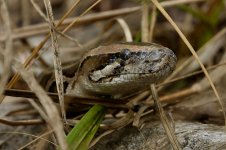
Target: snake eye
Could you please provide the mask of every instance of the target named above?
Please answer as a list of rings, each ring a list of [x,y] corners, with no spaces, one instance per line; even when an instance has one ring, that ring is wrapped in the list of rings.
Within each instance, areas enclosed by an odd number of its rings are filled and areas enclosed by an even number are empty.
[[[120,58],[124,60],[126,60],[130,58],[131,54],[130,50],[128,49],[123,49],[120,53]]]

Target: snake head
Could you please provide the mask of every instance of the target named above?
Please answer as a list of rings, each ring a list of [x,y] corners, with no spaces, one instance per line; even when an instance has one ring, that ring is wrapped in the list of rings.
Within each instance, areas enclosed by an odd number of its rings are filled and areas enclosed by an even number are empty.
[[[84,89],[83,90],[90,92],[94,94],[105,95],[111,95],[118,98],[143,89],[152,83],[156,83],[165,78],[175,69],[177,59],[173,51],[163,46],[151,43],[121,43],[119,44],[114,44],[106,46],[102,46],[92,50],[85,58],[81,64],[78,77],[81,77],[79,81],[82,85]]]

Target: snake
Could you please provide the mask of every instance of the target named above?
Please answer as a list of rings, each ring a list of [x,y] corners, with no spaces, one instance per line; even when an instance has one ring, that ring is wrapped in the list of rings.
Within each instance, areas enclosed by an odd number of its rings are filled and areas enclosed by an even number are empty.
[[[81,60],[78,66],[74,70],[75,66],[68,68],[63,72],[71,72],[63,74],[71,74],[63,78],[68,79],[64,81],[65,88],[65,92],[68,94],[77,96],[82,97],[94,98],[99,97],[109,97],[115,99],[126,97],[143,89],[148,87],[152,83],[156,83],[161,81],[171,74],[175,68],[176,64],[177,58],[173,51],[168,48],[158,44],[152,43],[142,43],[126,42],[122,43],[116,43],[107,45],[103,45],[93,49],[86,53]],[[50,85],[52,86],[52,82]]]

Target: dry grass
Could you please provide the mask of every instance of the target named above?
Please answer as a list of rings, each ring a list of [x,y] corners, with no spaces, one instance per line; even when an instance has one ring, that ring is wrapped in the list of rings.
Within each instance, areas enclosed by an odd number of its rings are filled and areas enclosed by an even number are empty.
[[[57,90],[58,93],[61,110],[62,116],[65,122],[66,122],[66,115],[64,101],[64,92],[63,77],[62,66],[60,57],[61,55],[59,50],[59,46],[57,36],[55,31],[55,27],[53,15],[52,9],[50,1],[47,1],[45,0],[45,5],[48,18],[49,25],[51,37],[53,51],[54,61],[54,67],[55,75]]]
[[[0,85],[0,98],[1,98],[4,91],[4,88],[7,82],[11,72],[10,73],[10,68],[13,58],[13,44],[12,33],[10,19],[8,10],[6,5],[6,1],[5,0],[1,0],[1,9],[2,19],[4,24],[3,26],[5,29],[6,38],[5,43],[5,49],[2,51],[4,59],[3,68],[4,71],[2,75],[1,74]]]
[[[208,6],[208,2],[204,0],[178,0],[158,2],[157,0],[152,0],[148,3],[144,2],[137,3],[132,7],[105,11],[93,12],[104,7],[108,7],[101,0],[97,0],[89,6],[85,7],[80,15],[75,16],[74,13],[79,11],[83,2],[79,0],[75,1],[65,13],[55,11],[54,2],[51,4],[49,0],[43,0],[43,7],[38,1],[30,0],[31,4],[24,2],[22,7],[29,6],[34,7],[42,21],[37,24],[30,24],[32,20],[32,14],[26,14],[26,11],[32,11],[28,8],[22,12],[22,27],[17,27],[10,13],[10,6],[5,0],[1,0],[1,24],[0,31],[1,33],[4,26],[4,35],[0,35],[0,48],[3,62],[0,83],[0,95],[2,93],[16,97],[23,97],[32,98],[21,102],[16,100],[10,103],[15,106],[22,103],[31,104],[42,118],[31,118],[23,120],[12,120],[4,118],[0,118],[0,123],[12,126],[22,125],[22,126],[43,124],[43,119],[52,130],[47,130],[32,141],[21,147],[21,150],[42,139],[46,140],[44,136],[54,133],[56,137],[55,143],[59,143],[61,149],[67,149],[67,145],[65,139],[65,131],[71,128],[69,127],[64,128],[64,124],[72,125],[78,122],[82,115],[70,119],[66,117],[65,104],[65,99],[75,99],[71,105],[92,104],[101,104],[113,109],[117,112],[122,109],[123,113],[116,113],[114,117],[109,112],[104,119],[111,119],[116,122],[109,124],[104,122],[100,127],[105,131],[97,137],[93,142],[92,146],[104,137],[112,132],[129,124],[142,128],[147,117],[153,116],[153,106],[156,105],[162,122],[168,138],[171,144],[174,149],[181,149],[181,145],[177,140],[173,126],[174,122],[170,122],[162,107],[171,104],[180,103],[179,100],[194,94],[198,94],[211,87],[220,105],[226,125],[225,104],[215,86],[225,74],[222,68],[225,67],[225,52],[226,28],[221,24],[225,23],[225,17],[221,15],[222,22],[214,26],[214,32],[204,45],[198,45],[198,40],[202,40],[201,38],[196,41],[188,35],[194,34],[199,27],[205,28],[209,26],[205,21],[204,9],[202,5]],[[151,86],[152,91],[146,89],[125,100],[85,99],[65,94],[62,72],[62,65],[76,62],[90,49],[97,46],[101,43],[110,43],[123,40],[128,41],[156,42],[164,43],[168,42],[168,47],[176,47],[175,51],[179,56],[179,60],[177,68],[171,76],[163,82]],[[50,68],[54,66],[53,72],[55,72],[57,94],[44,91],[29,69],[33,71],[37,63],[42,72],[46,72],[44,68]],[[19,49],[25,49],[25,46],[32,50],[30,55],[23,62],[17,63],[12,63],[17,55],[16,51],[20,53]],[[31,46],[27,40],[40,35],[44,36],[37,46]],[[200,8],[199,14],[195,16],[192,11],[187,10],[181,14],[176,11],[185,10],[181,5],[191,8]],[[45,62],[44,55],[47,55],[48,49],[53,50],[50,56],[54,58],[51,65]],[[170,85],[176,85],[175,89],[169,92],[164,89]],[[193,56],[188,55],[184,57],[178,54],[185,54],[188,47]],[[59,101],[61,116],[58,109],[53,101]],[[16,68],[15,74],[11,77],[12,65]],[[5,103],[5,96],[1,96],[2,107]],[[137,112],[132,111],[135,106],[141,106]],[[10,110],[15,114],[22,112],[22,109],[18,111]],[[173,45],[170,38],[173,38],[177,46]],[[141,18],[135,17],[139,11]],[[134,20],[130,20],[125,15],[129,15]],[[25,86],[27,86],[33,91],[31,93]],[[223,53],[221,60],[218,53]],[[46,144],[39,143],[40,148]],[[54,17],[59,18],[58,16],[63,16],[55,21]],[[19,42],[22,48],[16,47]],[[7,134],[18,134],[9,131]],[[80,36],[85,38],[85,40],[81,40]],[[24,90],[12,89],[14,87]],[[188,79],[194,78],[195,82]],[[218,50],[223,49],[224,53]],[[28,85],[23,84],[24,80]],[[165,92],[167,95],[160,95]],[[91,31],[86,33],[86,29]],[[211,2],[215,4],[218,2]],[[205,77],[201,74],[204,73]],[[180,88],[182,82],[182,88]]]

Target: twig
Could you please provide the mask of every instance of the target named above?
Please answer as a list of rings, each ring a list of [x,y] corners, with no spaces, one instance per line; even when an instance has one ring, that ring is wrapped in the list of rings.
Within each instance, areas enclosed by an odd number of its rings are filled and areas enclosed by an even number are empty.
[[[125,104],[127,101],[119,99],[115,100],[116,99],[93,99],[80,97],[71,95],[66,95],[65,93],[65,101],[69,102],[69,104],[83,104],[90,105],[99,104],[112,108],[129,109],[129,107],[127,106],[125,106]],[[10,89],[6,89],[4,94],[8,96],[21,97],[29,98],[33,98],[37,99],[38,98],[32,91],[22,90]],[[57,93],[47,93],[49,92],[45,93],[50,97],[56,102],[59,102]],[[72,100],[74,101],[71,101]]]
[[[0,121],[3,125],[4,124],[12,126],[28,125],[32,125],[43,124],[43,120],[39,119],[27,120],[16,121],[12,121],[4,119],[0,119]]]
[[[174,150],[181,150],[181,146],[178,141],[175,134],[173,129],[170,124],[165,114],[160,102],[159,101],[159,100],[156,89],[154,84],[151,84],[151,88],[152,96],[154,100],[155,104],[160,115],[160,118],[163,126],[166,132],[168,138]]]
[[[58,94],[59,98],[60,105],[62,116],[65,122],[66,122],[66,115],[64,101],[64,92],[63,77],[61,61],[60,57],[61,55],[59,49],[58,40],[56,34],[54,30],[55,26],[54,21],[52,9],[51,4],[49,0],[44,0],[44,2],[46,9],[47,14],[49,21],[49,25],[51,37],[52,43],[54,63],[55,76],[57,89]],[[53,26],[54,28],[52,28]]]

